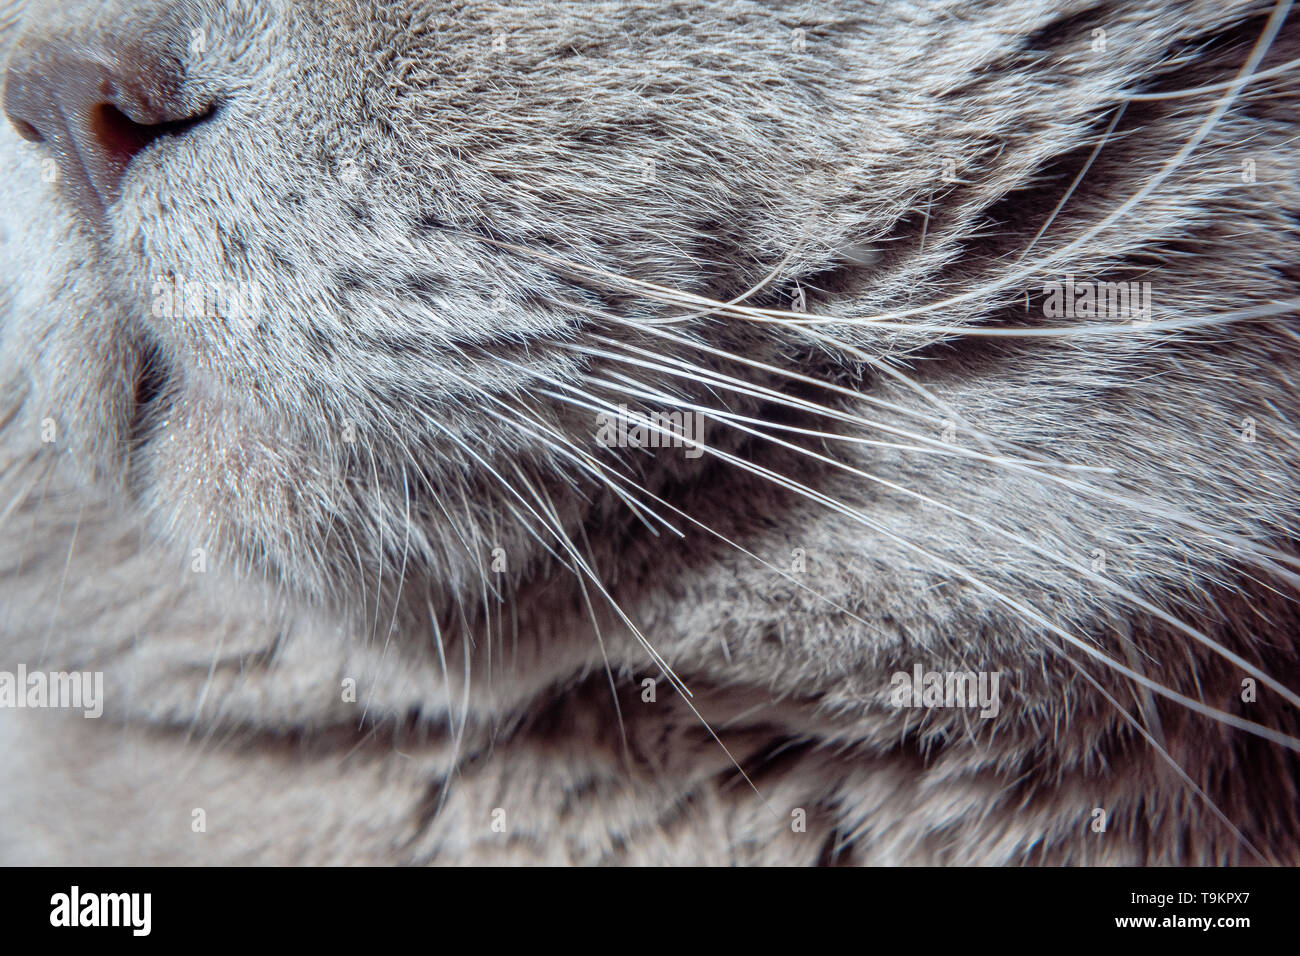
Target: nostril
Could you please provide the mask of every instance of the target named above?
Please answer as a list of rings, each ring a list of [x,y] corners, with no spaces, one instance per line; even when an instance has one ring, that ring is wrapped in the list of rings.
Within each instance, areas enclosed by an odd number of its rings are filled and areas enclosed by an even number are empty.
[[[214,106],[193,117],[156,123],[138,123],[111,102],[104,102],[92,109],[89,124],[89,131],[104,151],[125,168],[131,159],[154,141],[166,135],[179,135],[211,117],[216,111]]]
[[[132,120],[111,103],[103,103],[92,109],[89,126],[91,133],[106,152],[124,166],[146,146],[161,134],[159,127],[140,124]]]
[[[38,143],[44,142],[45,138],[36,127],[24,120],[12,117],[10,119],[12,125],[20,137],[31,142]]]
[[[92,42],[64,42],[55,34],[26,42],[12,54],[4,77],[3,110],[20,137],[49,145],[61,171],[61,187],[85,217],[100,232],[107,228],[109,207],[120,197],[128,165],[139,153],[161,137],[182,134],[212,116],[216,109],[184,95],[184,66],[165,44],[155,47],[144,43],[120,45],[103,36]]]

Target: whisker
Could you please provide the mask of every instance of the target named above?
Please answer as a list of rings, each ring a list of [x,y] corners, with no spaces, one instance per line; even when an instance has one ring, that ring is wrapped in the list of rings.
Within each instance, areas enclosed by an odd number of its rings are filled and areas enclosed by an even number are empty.
[[[1279,693],[1294,706],[1300,708],[1300,696],[1203,632],[1189,625],[1133,592],[1104,576],[1036,544],[1026,537],[1009,531],[995,524],[975,517],[943,502],[835,459],[738,423],[734,420],[742,417],[691,403],[679,403],[692,410],[724,422],[743,432],[763,439],[933,506],[1030,549],[1035,553],[1100,584],[1185,634]],[[673,397],[647,388],[638,393],[630,388],[629,393],[665,400]],[[603,383],[615,389],[619,386]]]
[[[1024,260],[1042,236],[1056,219],[1061,210],[1072,196],[1109,140],[1127,106],[1126,101],[1115,110],[1109,124],[1084,164],[1050,214],[1017,259],[1017,263]]]
[[[648,357],[653,361],[670,364],[689,373],[693,377],[702,377],[735,389],[748,389],[753,394],[784,404],[873,429],[889,431],[958,453],[975,454],[965,447],[894,428],[879,422],[806,399],[788,395],[775,389],[728,375],[718,370],[695,365],[603,336],[593,334],[592,339]],[[939,425],[945,424],[944,420],[868,394],[795,371],[744,357],[678,336],[668,336],[671,340],[692,346],[707,353],[802,383],[807,384],[908,417]],[[1113,469],[1095,466],[1045,460],[996,436],[970,428],[967,432],[988,441],[1033,456],[1022,459],[1025,463],[1065,470],[1110,473]],[[605,353],[606,357],[628,361],[614,354]],[[571,346],[575,351],[583,347]]]
[[[970,452],[967,457],[976,458],[1116,504],[1136,512],[1174,522],[1208,537],[1219,547],[1230,548],[1234,555],[1243,555],[1294,585],[1300,586],[1300,577],[1275,566],[1277,561],[1300,569],[1300,559],[1281,551],[1251,542],[1171,509],[1166,502],[1146,501],[1113,492],[1043,470],[1048,465],[1055,470],[1094,471],[1103,474],[1112,474],[1114,469],[1056,462],[1040,463],[1005,457],[986,457]],[[858,416],[842,414],[825,406],[788,396],[759,385],[753,385],[716,371],[696,367],[677,360],[663,359],[692,372],[694,376],[712,378],[751,388],[757,393],[794,407],[804,408],[834,418],[871,428],[880,424]],[[853,396],[859,393],[795,372],[787,372],[788,377],[820,385],[837,392]],[[617,346],[631,348],[638,353],[653,356],[650,352],[620,343],[616,340],[596,336],[601,340]],[[730,358],[741,359],[719,350],[703,347],[707,351]],[[780,372],[779,367],[753,362],[766,370]],[[937,443],[938,447],[961,450],[961,446]],[[691,344],[690,340],[673,336],[673,340]],[[900,413],[907,410],[896,406]]]
[[[1045,617],[1038,611],[981,580],[968,570],[945,559],[906,539],[859,511],[799,482],[698,440],[698,447],[731,464],[818,503],[863,525],[905,548],[924,557],[942,569],[962,579],[990,597],[1050,631],[1118,673],[1206,717],[1253,734],[1290,749],[1300,751],[1299,739],[1210,706],[1157,683],[1101,652]],[[571,401],[584,407],[593,407],[580,399],[568,399],[557,394],[556,399]],[[608,411],[617,407],[604,403]]]
[[[1162,92],[1124,94],[1125,102],[1151,102],[1192,96],[1227,88],[1239,81],[1233,78],[1214,83],[1192,88]],[[1243,87],[1290,71],[1300,66],[1300,57],[1254,73],[1245,80]]]
[[[879,628],[828,597],[805,584],[796,577],[765,560],[703,522],[640,485],[632,479],[610,469],[607,474],[612,478],[628,484],[636,491],[648,497],[679,515],[696,526],[783,577],[803,590],[825,602],[831,607],[872,630],[880,634]],[[515,423],[534,436],[546,440],[534,431],[519,423]],[[568,439],[557,433],[555,437],[577,450]],[[679,537],[685,537],[684,533],[677,531]]]

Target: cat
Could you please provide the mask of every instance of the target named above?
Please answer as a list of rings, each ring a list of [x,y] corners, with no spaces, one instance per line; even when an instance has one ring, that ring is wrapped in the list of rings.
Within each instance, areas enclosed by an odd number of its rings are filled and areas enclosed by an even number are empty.
[[[12,863],[1095,865],[1300,863],[1297,570],[1300,256],[1296,24],[1288,3],[1249,0],[492,2],[488,0],[9,0],[0,4],[5,116],[0,151],[0,677],[12,675],[0,717],[0,861]],[[102,678],[102,717],[89,719],[52,690],[84,673]]]

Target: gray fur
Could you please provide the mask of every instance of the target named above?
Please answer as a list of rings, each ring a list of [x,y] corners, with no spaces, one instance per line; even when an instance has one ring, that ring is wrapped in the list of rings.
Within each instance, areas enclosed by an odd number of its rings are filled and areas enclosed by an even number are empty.
[[[75,220],[57,185],[42,182],[42,151],[0,128],[0,376],[0,665],[105,671],[105,718],[1,709],[0,858],[7,862],[1168,863],[1300,862],[1300,766],[1287,745],[1193,712],[1063,643],[1049,623],[1161,686],[1294,739],[1297,709],[1265,683],[1243,703],[1244,671],[1150,610],[1165,611],[1293,689],[1299,683],[1290,553],[1297,512],[1296,340],[1289,311],[1189,330],[1163,324],[1282,302],[1300,295],[1296,93],[1289,71],[1245,87],[1178,167],[1112,225],[1088,235],[1196,135],[1225,90],[1131,103],[1057,217],[1024,255],[1129,94],[1219,84],[1237,75],[1273,6],[1260,2],[860,3],[274,0],[156,2],[150,42],[187,51],[185,96],[219,108],[213,119],[136,157],[102,244]],[[701,459],[672,450],[601,449],[592,440],[596,410],[630,400],[620,373],[674,401],[878,444],[772,430],[789,448],[710,420]],[[986,339],[980,329],[1069,323],[1042,317],[1042,288],[1065,277],[1152,282],[1155,328],[1119,324],[1105,335]],[[998,718],[890,705],[891,674],[924,669],[1002,672],[1005,691]],[[200,281],[261,284],[256,320],[154,317],[154,278],[172,271]],[[32,30],[122,30],[136,0],[112,0],[91,24],[79,3],[0,5],[5,48]],[[638,282],[728,302],[778,269],[745,304],[785,312],[801,288],[810,314],[844,321],[808,329],[666,300]],[[564,440],[641,485],[637,497],[683,532],[653,534]],[[889,432],[707,385],[710,371],[873,420]],[[140,410],[133,400],[145,360],[161,360],[162,393]],[[1300,56],[1300,34],[1285,24],[1260,69]],[[740,361],[760,362],[892,404],[872,405]],[[580,575],[541,518],[553,519],[596,574]],[[693,694],[686,703],[627,623],[630,619]],[[738,458],[800,481],[810,498],[736,466]],[[1012,466],[989,456],[1044,458],[1099,470]],[[955,298],[954,304],[874,326],[861,320]]]

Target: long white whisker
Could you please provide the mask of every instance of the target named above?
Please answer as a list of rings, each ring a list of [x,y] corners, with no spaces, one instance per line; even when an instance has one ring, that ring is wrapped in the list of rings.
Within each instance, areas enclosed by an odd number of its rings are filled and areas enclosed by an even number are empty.
[[[733,548],[758,562],[852,619],[874,631],[879,632],[879,628],[831,599],[800,581],[794,576],[765,560],[691,515],[650,491],[632,479],[611,469],[607,473],[612,478],[630,485],[632,489],[652,499]],[[513,422],[518,427],[540,440],[547,441],[546,437],[521,422]],[[557,433],[554,438],[577,450],[567,439]],[[561,454],[569,454],[566,450],[556,447]],[[677,531],[678,536],[684,537],[681,531]]]
[[[808,410],[826,417],[924,442],[927,447],[921,447],[796,428],[792,426],[771,425],[784,430],[793,430],[849,442],[955,457],[968,458],[995,463],[1017,463],[1033,467],[1049,467],[1082,471],[1109,471],[1092,466],[1011,458],[995,454],[986,455],[965,447],[792,396],[709,369],[692,367],[683,362],[672,360],[672,365],[582,346],[571,346],[573,351],[637,366],[688,380],[704,381],[738,393],[772,400],[788,407]],[[597,336],[601,340],[614,342]]]
[[[1229,88],[1240,81],[1234,78],[1198,87],[1164,92],[1123,94],[1126,102],[1143,102],[1158,101],[1186,97]],[[1287,61],[1271,68],[1253,73],[1244,82],[1244,86],[1285,73],[1300,66],[1300,58]]]
[[[1123,495],[1052,473],[1058,470],[1095,471],[1105,474],[1113,473],[1114,469],[1055,462],[1040,463],[1004,457],[982,459],[1037,478],[1059,484],[1072,490],[1119,505],[1139,513],[1168,520],[1207,536],[1218,546],[1227,548],[1230,543],[1232,553],[1246,556],[1293,584],[1300,585],[1300,577],[1261,561],[1261,556],[1300,569],[1300,559],[1279,550],[1255,543],[1213,527],[1172,509],[1164,502],[1145,501]],[[875,428],[877,423],[859,416],[838,415],[834,409],[792,397],[758,385],[753,385],[759,393],[795,407],[802,407],[834,418]],[[864,398],[854,391],[795,372],[782,370],[778,367],[752,361],[748,363],[767,371],[783,373],[792,379],[818,385],[837,393]],[[712,370],[702,370],[700,374],[744,386],[743,381]],[[701,345],[701,350],[739,361],[745,360],[724,351]],[[660,358],[644,350],[602,337],[597,337],[611,344],[635,349],[638,353]],[[690,345],[692,340],[671,335],[671,340]],[[664,359],[684,369],[693,367],[676,360]],[[947,448],[961,448],[947,443],[938,443]],[[898,405],[897,410],[907,411]]]
[[[978,578],[966,569],[947,560],[906,539],[859,511],[799,482],[697,440],[696,445],[714,456],[818,503],[863,525],[968,582],[977,589],[1045,628],[1119,673],[1199,714],[1256,735],[1293,750],[1300,751],[1299,739],[1210,706],[1157,683],[1103,653],[1048,619],[1035,609],[1013,598]],[[588,402],[555,394],[556,399],[571,401],[584,407],[592,407]],[[607,411],[616,408],[611,403],[604,403]]]
[[[1300,696],[1203,632],[1189,625],[1133,592],[1104,576],[1036,544],[1028,538],[966,513],[952,506],[843,462],[741,424],[743,417],[692,403],[677,401],[684,407],[724,422],[739,430],[827,464],[945,511],[1030,549],[1035,553],[1103,585],[1137,606],[1184,633],[1276,691],[1295,707],[1300,707]],[[629,389],[632,394],[648,395],[659,400],[674,400],[672,396],[643,387],[640,391]],[[609,388],[620,388],[612,383],[604,382]]]
[[[1084,164],[1050,214],[1018,257],[1017,262],[1023,261],[1042,236],[1053,223],[1062,209],[1072,196],[1105,146],[1125,111],[1127,103],[1122,103],[1114,112],[1109,124]]]
[[[595,572],[581,556],[567,535],[557,523],[551,530],[561,544],[573,557],[595,587],[599,590],[613,610],[630,629],[658,665],[664,668],[664,672],[681,699],[694,714],[763,804],[775,818],[780,818],[734,756],[691,700],[692,694],[686,686],[667,665],[663,658],[627,615],[609,593]],[[522,476],[516,463],[513,467],[522,480]],[[544,526],[550,525],[543,519]],[[530,488],[535,497],[537,493]]]

